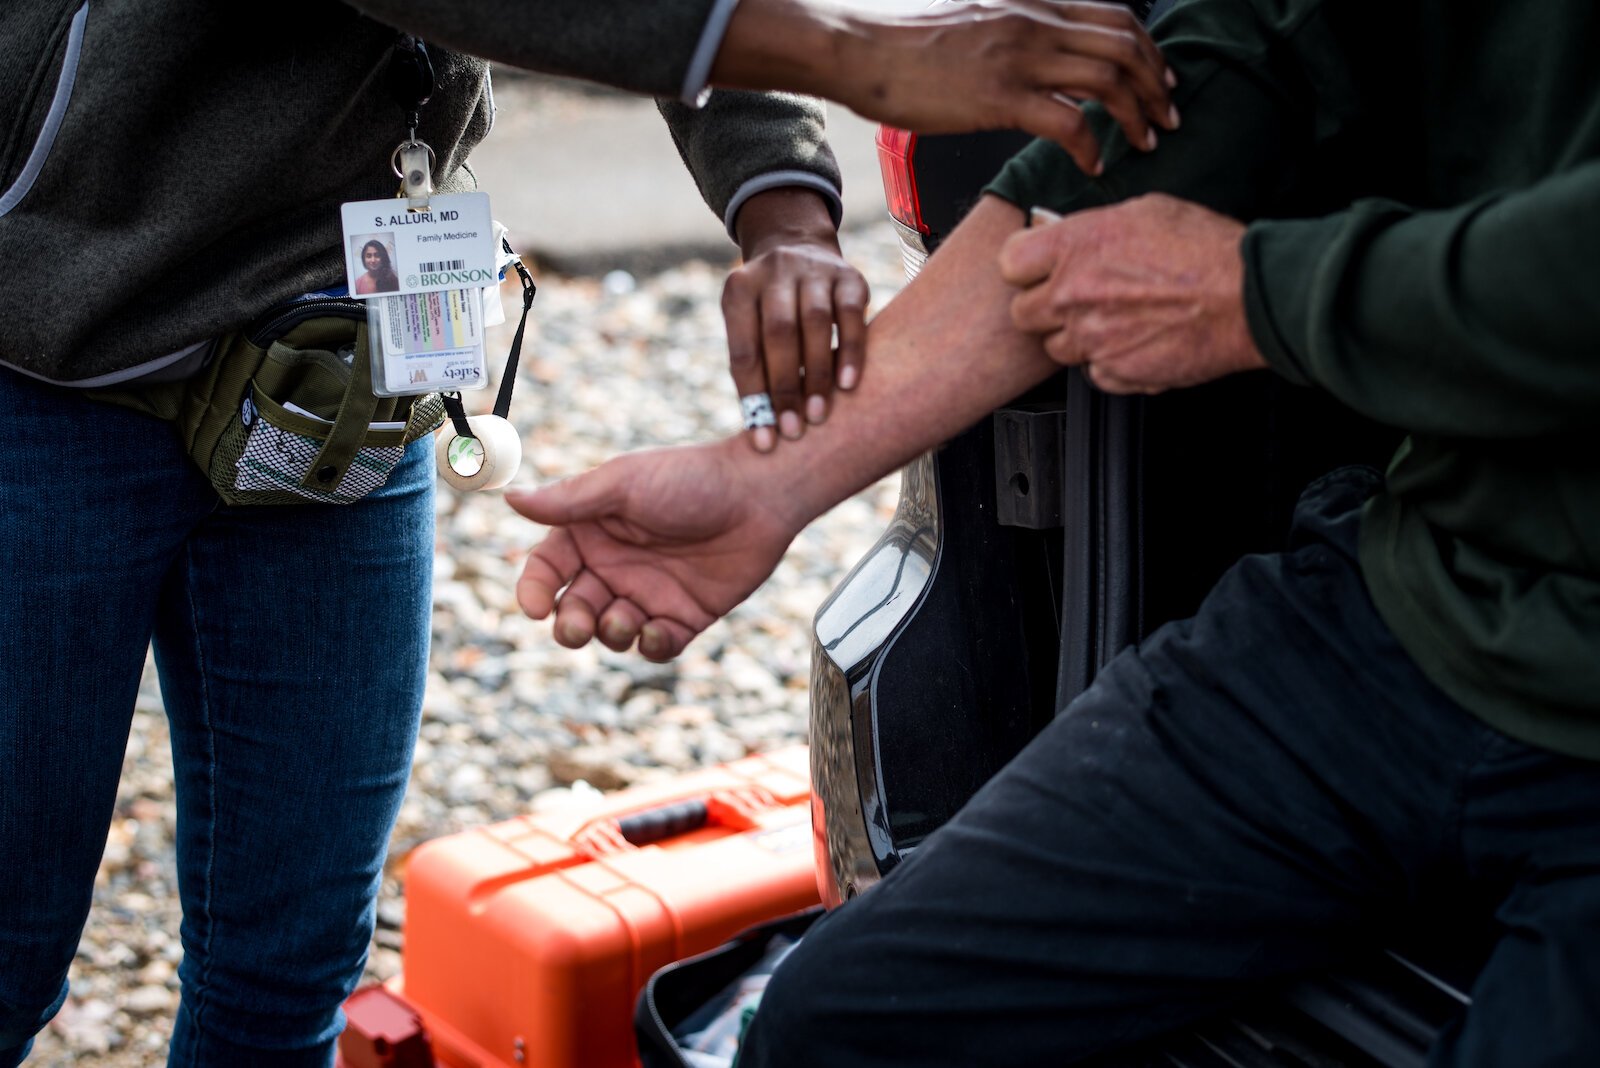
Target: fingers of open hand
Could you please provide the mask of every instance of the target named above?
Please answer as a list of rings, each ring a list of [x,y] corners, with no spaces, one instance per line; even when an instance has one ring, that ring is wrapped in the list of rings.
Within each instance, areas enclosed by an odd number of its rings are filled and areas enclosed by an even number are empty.
[[[550,615],[555,606],[558,594],[575,577],[582,567],[581,556],[569,532],[564,529],[555,529],[531,551],[517,582],[516,591],[519,608],[532,619],[543,619]]]
[[[597,634],[603,644],[614,651],[621,652],[627,651],[639,635],[648,618],[645,612],[634,602],[624,597],[616,597],[602,613],[598,621]]]
[[[560,596],[555,609],[552,631],[556,641],[564,647],[576,649],[582,647],[594,636],[597,618],[594,607],[582,597],[574,595],[569,590]]]
[[[649,660],[657,662],[669,661],[679,655],[695,636],[696,631],[676,620],[656,616],[648,621],[641,627],[638,646],[640,654]]]
[[[637,641],[641,655],[653,660],[667,660],[678,655],[695,635],[694,630],[678,621],[662,617],[650,617],[635,601],[615,595],[596,573],[583,569],[560,595],[554,611],[553,635],[558,643],[568,648],[580,648],[597,637],[607,648],[624,653]]]
[[[555,613],[554,635],[558,643],[571,648],[581,647],[597,635],[601,616],[609,612],[617,599],[607,585],[592,571],[586,569],[579,572],[560,596]],[[610,643],[602,634],[602,639],[609,647]],[[624,642],[622,648],[626,649],[629,642]]]
[[[652,616],[633,599],[615,594],[597,574],[579,566],[575,574],[570,572],[560,550],[552,553],[547,547],[558,531],[532,555],[518,588],[519,602],[526,613],[535,618],[553,617],[552,634],[560,646],[577,649],[596,639],[613,651],[624,652],[637,643],[639,653],[652,661],[665,661],[677,656],[710,620],[700,621],[698,628],[669,617]]]
[[[562,595],[556,610],[553,631],[557,643],[569,648],[579,648],[596,638],[613,651],[626,652],[637,642],[639,653],[647,659],[659,662],[670,660],[680,654],[697,632],[679,621],[664,617],[650,617],[635,603],[625,598],[613,598],[597,616],[595,607],[586,597],[576,594],[570,589]]]
[[[556,524],[531,551],[516,585],[519,608],[532,619],[543,619],[555,613],[559,627],[564,617],[582,626],[582,617],[563,613],[563,590],[587,574],[583,555],[570,527],[561,524],[580,522],[616,508],[616,501],[611,492],[618,470],[628,465],[619,460],[583,475],[551,484],[533,492],[515,491],[506,493],[506,500],[515,511],[538,522]],[[606,600],[593,600],[589,603],[603,607]],[[592,635],[592,617],[587,622]]]

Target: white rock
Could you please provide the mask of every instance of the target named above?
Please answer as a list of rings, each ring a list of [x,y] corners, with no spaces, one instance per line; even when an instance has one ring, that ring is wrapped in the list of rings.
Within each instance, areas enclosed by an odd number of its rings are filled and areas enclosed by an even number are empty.
[[[122,1008],[136,1016],[146,1016],[167,1012],[176,1004],[176,995],[164,985],[144,985],[131,990],[122,1001]]]

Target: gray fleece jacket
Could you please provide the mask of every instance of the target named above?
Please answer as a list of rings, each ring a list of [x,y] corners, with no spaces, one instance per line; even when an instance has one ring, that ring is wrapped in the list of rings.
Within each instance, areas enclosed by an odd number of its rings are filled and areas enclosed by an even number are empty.
[[[339,204],[395,195],[390,155],[407,133],[385,77],[398,26],[430,43],[438,87],[421,114],[418,135],[436,150],[435,185],[445,193],[476,188],[466,156],[489,131],[494,112],[488,62],[580,77],[659,97],[695,98],[732,9],[730,0],[364,0],[356,7],[324,0],[284,0],[268,5],[219,4],[211,0],[32,0],[9,5],[0,22],[0,263],[6,267],[0,318],[0,363],[47,381],[84,387],[107,386],[183,366],[183,351],[240,326],[276,302],[343,282]],[[664,104],[672,132],[708,203],[720,216],[773,176],[837,192],[839,171],[822,138],[821,105],[795,96],[718,92],[706,108]]]

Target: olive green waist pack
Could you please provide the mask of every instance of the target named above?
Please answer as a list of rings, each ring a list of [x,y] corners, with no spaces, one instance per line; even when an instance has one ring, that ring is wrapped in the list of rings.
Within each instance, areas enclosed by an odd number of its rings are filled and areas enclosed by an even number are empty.
[[[188,453],[226,503],[237,504],[353,503],[382,486],[410,443],[440,427],[446,414],[440,394],[380,398],[373,394],[367,310],[363,302],[342,298],[317,298],[280,305],[240,331],[220,337],[204,369],[184,381],[89,392],[95,399],[131,408],[171,421]]]

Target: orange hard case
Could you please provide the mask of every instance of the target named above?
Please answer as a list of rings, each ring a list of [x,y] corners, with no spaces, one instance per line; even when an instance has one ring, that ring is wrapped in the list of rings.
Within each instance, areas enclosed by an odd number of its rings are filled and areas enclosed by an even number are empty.
[[[798,746],[608,795],[591,811],[521,817],[433,840],[416,849],[406,865],[406,922],[401,975],[385,985],[423,1018],[434,1055],[442,1065],[470,1068],[629,1068],[638,1063],[631,1018],[637,994],[656,969],[715,947],[747,927],[819,904],[810,833],[807,749]],[[683,829],[682,813],[704,809],[705,825]],[[625,841],[667,832],[672,836],[642,846]]]

